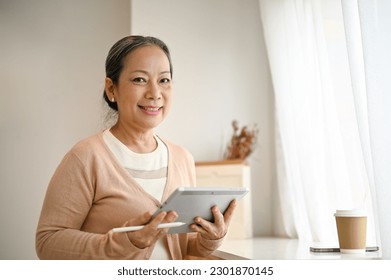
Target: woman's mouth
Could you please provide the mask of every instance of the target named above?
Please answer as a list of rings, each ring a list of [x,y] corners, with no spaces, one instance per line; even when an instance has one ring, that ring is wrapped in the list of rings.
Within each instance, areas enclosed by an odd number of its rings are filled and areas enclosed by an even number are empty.
[[[157,115],[163,107],[161,106],[162,107],[152,106],[139,106],[141,105],[137,106],[145,113],[149,115]]]

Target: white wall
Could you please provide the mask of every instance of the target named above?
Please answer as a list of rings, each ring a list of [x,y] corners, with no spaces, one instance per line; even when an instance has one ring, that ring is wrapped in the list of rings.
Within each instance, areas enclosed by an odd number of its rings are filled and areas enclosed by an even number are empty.
[[[101,128],[102,105],[101,100],[104,77],[104,64],[107,52],[113,43],[129,33],[130,11],[128,0],[105,1],[86,0],[82,1],[72,0],[27,0],[5,1],[1,0],[0,5],[0,78],[1,82],[0,121],[0,228],[0,259],[35,259],[35,231],[42,203],[48,182],[59,162],[69,148],[79,140],[94,133]]]
[[[235,0],[204,0],[194,1],[172,0],[159,1],[153,0],[131,0],[131,33],[137,34],[157,36],[167,43],[172,53],[174,72],[174,103],[168,118],[158,130],[159,134],[188,148],[197,161],[221,160],[227,144],[232,134],[231,121],[235,119],[242,125],[257,123],[260,130],[258,148],[249,160],[252,170],[252,191],[255,235],[272,235],[271,196],[273,188],[274,161],[273,156],[273,94],[259,11],[258,0],[239,1]]]

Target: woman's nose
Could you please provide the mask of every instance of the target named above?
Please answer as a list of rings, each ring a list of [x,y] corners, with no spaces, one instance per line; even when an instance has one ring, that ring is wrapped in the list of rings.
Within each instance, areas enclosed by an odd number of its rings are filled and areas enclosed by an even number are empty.
[[[152,100],[160,99],[161,97],[161,90],[158,84],[154,82],[151,82],[149,88],[148,86],[148,90],[146,94],[146,98],[149,99],[154,99]]]

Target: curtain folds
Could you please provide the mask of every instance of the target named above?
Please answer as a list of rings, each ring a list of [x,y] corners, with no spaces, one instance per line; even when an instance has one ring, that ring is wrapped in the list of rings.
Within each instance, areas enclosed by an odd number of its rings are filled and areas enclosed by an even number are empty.
[[[317,0],[260,0],[260,9],[275,95],[276,143],[278,197],[280,208],[278,220],[275,229],[276,235],[284,236],[328,244],[337,244],[337,236],[335,222],[333,215],[336,209],[365,208],[369,214],[368,245],[377,244],[375,235],[370,184],[371,179],[364,158],[369,151],[363,143],[368,139],[365,123],[367,119],[365,106],[362,102],[365,97],[365,84],[353,83],[363,72],[351,73],[352,67],[347,48],[340,0],[325,1]]]

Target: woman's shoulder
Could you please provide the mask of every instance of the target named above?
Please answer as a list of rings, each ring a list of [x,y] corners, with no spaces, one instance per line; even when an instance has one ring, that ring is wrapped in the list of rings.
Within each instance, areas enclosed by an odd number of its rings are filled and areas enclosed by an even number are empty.
[[[174,143],[164,138],[159,137],[167,147],[169,152],[170,156],[173,156],[177,159],[181,158],[194,162],[194,160],[192,154],[184,147],[180,145]]]
[[[69,152],[69,154],[73,154],[83,158],[89,156],[96,154],[101,154],[105,149],[105,148],[102,135],[104,133],[100,132],[95,134],[81,140],[74,145]]]
[[[87,137],[77,142],[73,147],[73,149],[82,149],[93,146],[97,146],[101,145],[102,142],[101,141],[103,132],[99,132],[95,134]]]

